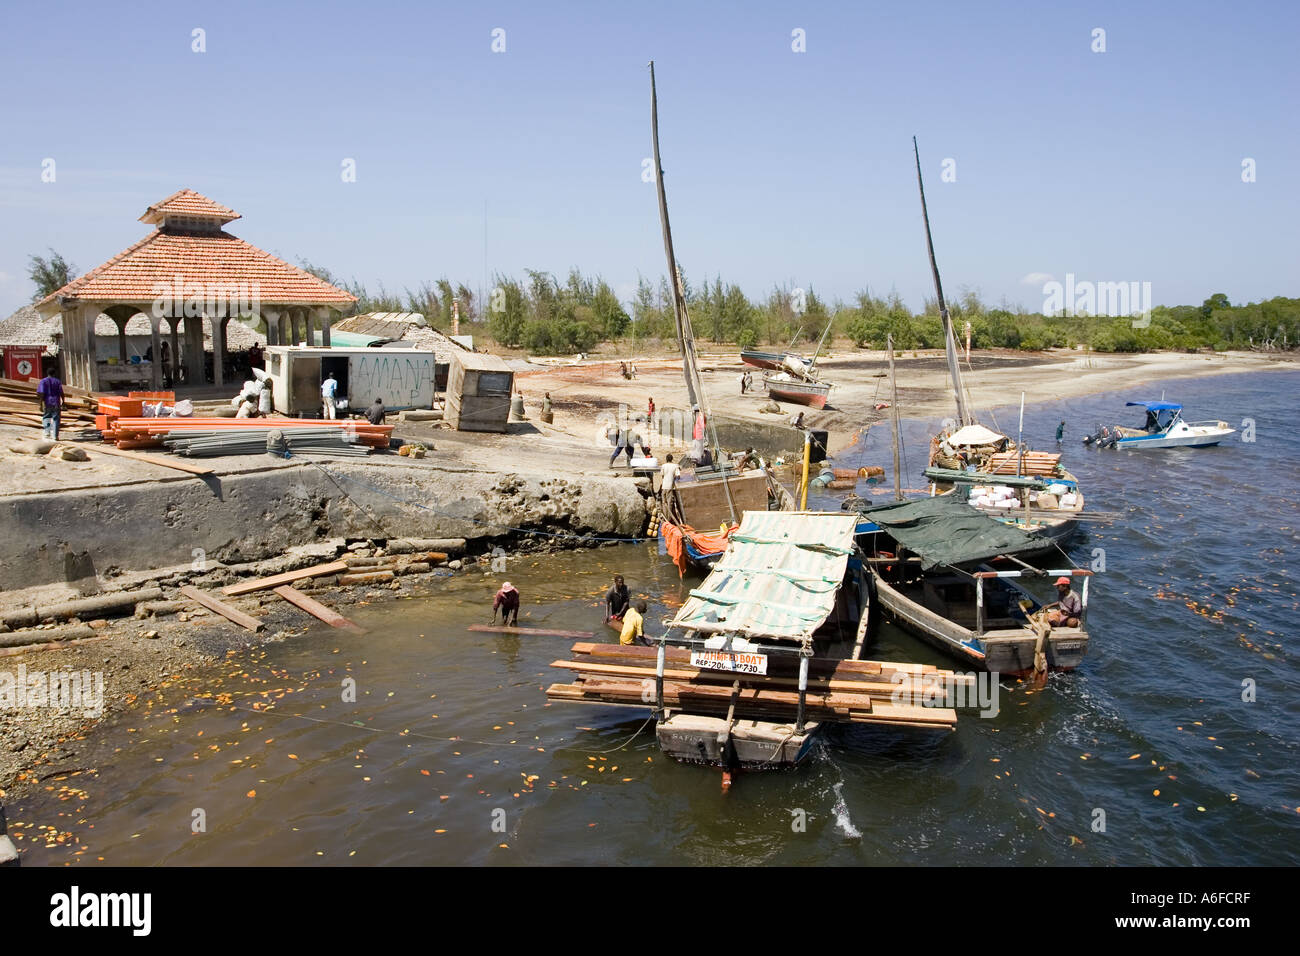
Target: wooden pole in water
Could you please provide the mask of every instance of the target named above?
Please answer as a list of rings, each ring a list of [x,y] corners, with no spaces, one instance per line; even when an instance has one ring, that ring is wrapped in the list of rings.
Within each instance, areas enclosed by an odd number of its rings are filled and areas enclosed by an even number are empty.
[[[811,431],[805,428],[804,437],[804,449],[802,469],[801,492],[801,499],[800,510],[806,510],[809,481],[810,454],[811,448]]]
[[[1022,390],[1019,417],[1017,445],[1018,456],[1017,461],[1017,477],[1022,476],[1023,470],[1024,455],[1023,436],[1023,419],[1025,398],[1025,394]]]
[[[891,390],[891,415],[893,439],[893,460],[895,492],[896,500],[900,501],[904,500],[901,483],[900,450],[900,427],[892,334],[887,336],[888,359],[890,372]]]

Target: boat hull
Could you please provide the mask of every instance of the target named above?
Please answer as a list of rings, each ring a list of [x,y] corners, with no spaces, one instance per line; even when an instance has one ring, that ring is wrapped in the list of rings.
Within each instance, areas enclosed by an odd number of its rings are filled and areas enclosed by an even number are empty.
[[[773,400],[821,409],[825,407],[831,385],[822,383],[809,383],[793,381],[783,381],[766,378],[764,384]]]
[[[1127,450],[1144,450],[1183,447],[1211,447],[1219,444],[1230,436],[1235,430],[1230,430],[1225,433],[1199,435],[1158,436],[1123,438],[1116,442],[1115,447]]]
[[[779,370],[783,368],[784,354],[746,350],[742,350],[740,354],[741,359],[744,364],[752,367],[767,370]]]
[[[924,641],[974,669],[1013,676],[1033,674],[1037,636],[1027,629],[987,631],[978,637],[969,629],[950,621],[912,600],[873,571],[876,599],[875,606],[886,618]],[[1089,638],[1084,628],[1054,628],[1043,646],[1049,671],[1069,671],[1079,666],[1087,652]]]
[[[808,722],[798,734],[792,723],[780,724],[767,721],[737,720],[729,726],[725,718],[686,713],[675,713],[657,723],[656,734],[660,747],[666,755],[683,762],[729,769],[773,769],[796,766],[807,758],[823,726],[817,722]]]

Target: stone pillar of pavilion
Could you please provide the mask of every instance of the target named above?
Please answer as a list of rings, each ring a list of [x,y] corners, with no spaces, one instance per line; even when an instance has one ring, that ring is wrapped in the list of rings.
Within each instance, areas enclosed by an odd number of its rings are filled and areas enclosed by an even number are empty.
[[[213,384],[219,386],[224,384],[224,365],[226,357],[226,327],[229,317],[224,315],[213,315],[209,320],[211,329],[213,346]]]
[[[160,391],[163,386],[163,362],[162,339],[160,327],[163,320],[160,315],[150,313],[149,317],[151,332],[151,353],[153,357],[151,373],[151,385],[153,391]]]
[[[260,315],[265,325],[266,335],[266,344],[269,346],[277,346],[281,344],[278,333],[278,324],[279,310],[267,308],[261,308]]]
[[[77,334],[79,322],[75,300],[60,300],[62,331],[60,346],[60,354],[62,365],[62,377],[65,383],[74,387],[87,388],[89,384],[85,379],[80,359],[80,338]]]
[[[321,340],[320,344],[324,347],[331,347],[331,340],[330,335],[332,311],[326,307],[317,307],[315,310],[320,326],[321,336]]]
[[[83,361],[86,371],[87,389],[94,391],[100,391],[100,382],[97,358],[97,337],[95,331],[95,322],[102,309],[97,305],[83,302],[78,309],[78,316],[81,327],[79,331],[82,335]]]
[[[168,373],[174,387],[180,380],[179,372],[181,359],[181,354],[178,330],[180,318],[168,317],[164,320],[169,323],[170,349]]]

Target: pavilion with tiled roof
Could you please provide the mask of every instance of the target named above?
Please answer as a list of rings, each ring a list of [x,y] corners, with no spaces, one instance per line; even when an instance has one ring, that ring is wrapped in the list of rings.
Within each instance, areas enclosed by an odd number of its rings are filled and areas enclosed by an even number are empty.
[[[213,344],[213,384],[222,385],[230,319],[255,316],[266,322],[268,344],[294,344],[316,340],[328,347],[335,313],[349,311],[356,303],[355,296],[224,231],[223,226],[241,216],[238,212],[186,188],[148,207],[140,221],[156,227],[150,234],[36,304],[43,317],[62,316],[61,350],[64,380],[74,387],[99,390],[99,369],[96,360],[96,319],[104,314],[116,323],[124,351],[127,322],[140,313],[150,322],[153,356],[163,355],[161,323],[168,322],[172,357],[180,356],[188,384],[204,383],[204,341],[206,320]],[[153,362],[153,387],[161,388],[162,364]]]

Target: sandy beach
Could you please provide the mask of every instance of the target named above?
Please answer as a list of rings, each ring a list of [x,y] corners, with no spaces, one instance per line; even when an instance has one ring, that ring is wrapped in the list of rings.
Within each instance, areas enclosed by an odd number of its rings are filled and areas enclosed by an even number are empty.
[[[1228,352],[1211,354],[1174,353],[1102,354],[1065,350],[1037,353],[985,350],[973,353],[969,363],[962,359],[963,379],[971,408],[978,414],[997,406],[1018,402],[1022,391],[1028,404],[1115,391],[1117,403],[1141,397],[1141,385],[1151,381],[1295,368],[1295,358],[1289,353]],[[652,396],[658,408],[685,406],[687,400],[680,360],[663,354],[634,358],[639,375],[630,382],[621,376],[618,357],[519,372],[516,381],[534,423],[545,391],[551,395],[556,418],[552,426],[537,425],[544,435],[566,434],[586,444],[592,440],[598,414],[616,412],[620,405],[641,413]],[[829,449],[832,454],[852,443],[862,429],[889,414],[874,407],[891,399],[885,352],[844,349],[818,361],[823,378],[835,384],[825,410],[806,409],[805,423],[830,432]],[[942,351],[920,350],[896,353],[899,406],[903,418],[941,417],[953,414],[951,383]],[[759,411],[769,400],[763,392],[740,395],[739,376],[745,368],[735,351],[705,351],[699,356],[709,407],[719,416],[769,425],[781,424],[801,407],[784,403],[780,416]],[[754,383],[761,386],[761,372],[755,371]],[[1202,417],[1214,416],[1213,409],[1204,409]]]

